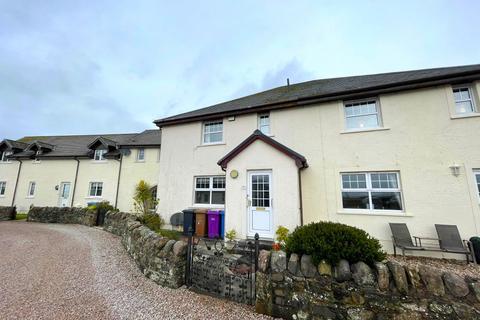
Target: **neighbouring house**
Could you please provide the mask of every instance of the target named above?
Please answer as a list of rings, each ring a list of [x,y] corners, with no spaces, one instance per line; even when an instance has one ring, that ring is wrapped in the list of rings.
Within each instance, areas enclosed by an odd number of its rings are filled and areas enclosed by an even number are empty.
[[[147,130],[141,133],[123,134],[89,135],[55,136],[25,137],[17,141],[3,140],[0,144],[0,206],[16,205],[18,211],[27,211],[31,205],[44,206],[84,206],[101,201],[108,201],[113,205],[123,211],[132,211],[135,185],[141,180],[145,180],[154,187],[152,191],[155,195],[159,172],[160,130]]]
[[[251,237],[258,232],[262,238],[272,239],[277,226],[283,225],[292,230],[298,225],[321,220],[335,221],[362,228],[381,241],[387,250],[392,251],[388,222],[406,222],[414,235],[435,236],[434,223],[457,224],[463,238],[480,234],[480,65],[463,66],[318,80],[284,86],[208,107],[154,121],[162,132],[162,150],[160,158],[158,193],[161,199],[158,211],[168,221],[169,216],[188,207],[199,208],[220,208],[225,210],[226,230],[235,229],[241,237]]]

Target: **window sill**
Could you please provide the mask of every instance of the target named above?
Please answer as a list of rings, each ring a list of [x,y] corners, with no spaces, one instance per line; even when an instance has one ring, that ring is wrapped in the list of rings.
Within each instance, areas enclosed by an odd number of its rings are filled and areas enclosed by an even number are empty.
[[[135,163],[144,163],[147,161],[143,160],[136,160]]]
[[[5,195],[0,195],[0,198],[5,198]]]
[[[220,142],[218,143],[207,143],[198,145],[197,147],[207,147],[211,146],[226,145],[226,143],[224,142]]]
[[[464,114],[460,115],[460,114],[451,115],[451,119],[455,120],[456,119],[472,118],[476,117],[480,117],[480,113],[467,113],[469,114]]]
[[[226,206],[224,205],[205,204],[193,204],[192,208],[209,208],[222,209]]]
[[[380,128],[375,128],[359,129],[345,130],[340,132],[340,134],[345,134],[356,133],[365,132],[382,131],[390,130],[390,128],[386,127],[378,127]]]
[[[349,211],[341,210],[343,211],[338,211],[337,214],[344,215],[357,215],[378,216],[387,216],[408,217],[413,217],[413,215],[405,212],[391,211],[384,211],[386,212],[378,211],[364,211],[360,210],[356,211]]]
[[[26,199],[33,199],[36,197],[34,196],[27,196]]]
[[[93,199],[91,200],[99,199],[103,199],[103,197],[102,196],[98,196],[94,197],[95,196],[91,196],[84,198],[87,199]]]
[[[109,162],[106,160],[92,160],[91,163],[100,164],[104,164]]]
[[[3,164],[12,164],[12,162],[10,161],[0,161],[0,165]]]

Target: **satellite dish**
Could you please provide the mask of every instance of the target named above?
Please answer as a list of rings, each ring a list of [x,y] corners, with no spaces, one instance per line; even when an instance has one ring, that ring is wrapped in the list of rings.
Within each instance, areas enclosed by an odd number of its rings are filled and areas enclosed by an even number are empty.
[[[121,155],[127,156],[131,154],[131,150],[129,149],[122,149],[119,151],[123,154]]]

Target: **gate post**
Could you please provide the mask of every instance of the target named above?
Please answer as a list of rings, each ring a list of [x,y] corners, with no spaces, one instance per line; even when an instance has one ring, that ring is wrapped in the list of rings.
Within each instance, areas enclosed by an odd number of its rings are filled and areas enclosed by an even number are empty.
[[[254,237],[255,241],[255,272],[259,271],[258,270],[258,264],[259,246],[259,235],[257,232]]]
[[[191,272],[193,256],[193,231],[192,233],[190,229],[188,233],[187,254],[186,260],[185,277],[185,282],[188,288],[191,286]]]

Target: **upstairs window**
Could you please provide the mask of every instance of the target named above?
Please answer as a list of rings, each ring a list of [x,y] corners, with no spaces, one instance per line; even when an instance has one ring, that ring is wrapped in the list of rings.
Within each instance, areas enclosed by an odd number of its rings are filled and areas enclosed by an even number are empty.
[[[346,123],[346,130],[359,130],[373,128],[377,128],[381,126],[379,110],[378,104],[376,99],[370,99],[362,101],[350,102],[344,104],[344,108]]]
[[[9,161],[8,156],[12,155],[14,153],[11,151],[5,151],[0,153],[0,161],[3,162],[10,162],[10,159]]]
[[[27,197],[34,197],[36,192],[36,182],[32,182],[34,181],[30,182],[29,181],[29,186],[28,190]]]
[[[480,170],[476,170],[475,172],[474,170],[475,181],[477,188],[479,199],[480,201]]]
[[[370,173],[345,173],[341,174],[342,184],[342,200],[344,209],[361,209],[370,211],[377,210],[395,210],[399,211],[403,210],[402,194],[399,182],[399,173],[395,172],[374,172]]]
[[[194,200],[195,204],[216,205],[221,205],[225,204],[225,176],[215,176],[211,177],[195,177],[195,190]]]
[[[472,89],[470,86],[461,86],[453,88],[453,93],[455,102],[456,114],[465,114],[472,113],[476,112]]]
[[[258,117],[258,128],[262,133],[266,135],[270,135],[270,116],[267,112],[266,114],[259,114]]]
[[[89,196],[92,197],[101,197],[103,192],[103,183],[101,182],[90,182],[89,191]]]
[[[213,121],[205,122],[203,126],[203,144],[208,144],[221,143],[223,140],[223,123],[222,119],[217,121]]]
[[[140,148],[139,150],[138,148],[137,157],[137,161],[143,162],[144,160],[145,162],[145,150],[144,148]]]
[[[6,191],[6,181],[0,181],[0,196],[4,196]]]
[[[105,159],[104,155],[108,152],[106,151],[108,150],[99,149],[95,150],[94,156],[94,160],[97,161],[101,161],[105,160]]]

